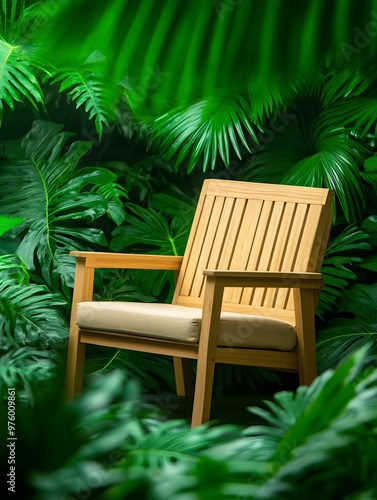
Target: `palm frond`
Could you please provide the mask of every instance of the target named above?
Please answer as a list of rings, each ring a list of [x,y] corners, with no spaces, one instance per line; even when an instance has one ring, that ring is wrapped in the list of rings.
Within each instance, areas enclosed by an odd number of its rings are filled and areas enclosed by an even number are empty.
[[[1,11],[2,15],[0,17],[0,37],[6,40],[10,43],[14,43],[18,41],[22,38],[24,39],[29,37],[34,31],[30,25],[39,13],[38,8],[37,1],[21,0],[1,0]]]
[[[251,159],[244,169],[241,176],[242,180],[251,180],[259,182],[272,182],[286,184],[326,187],[334,190],[337,203],[341,208],[347,221],[355,221],[361,215],[361,207],[365,206],[365,194],[359,166],[370,153],[367,148],[344,130],[340,123],[335,127],[325,127],[321,115],[317,117],[313,109],[299,108],[298,113],[293,113],[290,120],[278,131],[274,131],[269,139],[262,142],[261,146],[255,150]]]
[[[376,466],[377,447],[375,438],[371,436],[371,429],[376,429],[377,423],[376,417],[377,371],[364,370],[360,375],[360,369],[355,362],[355,358],[365,358],[366,350],[362,349],[333,373],[329,372],[323,376],[321,389],[310,402],[299,418],[291,426],[280,441],[274,457],[275,471],[273,475],[263,482],[263,486],[258,492],[255,498],[299,498],[315,488],[316,493],[327,498],[345,498],[351,491],[355,498],[363,498],[365,491],[376,491],[374,480],[370,479]],[[273,432],[266,427],[266,435],[274,439]],[[290,410],[289,406],[282,409],[288,418]],[[326,404],[326,411],[322,410]],[[361,456],[366,459],[360,461]]]
[[[290,0],[284,3],[274,0],[267,4],[255,1],[239,2],[218,1],[207,3],[197,0],[184,4],[178,0],[141,1],[137,3],[127,0],[113,0],[103,4],[93,5],[87,0],[81,0],[71,4],[51,24],[43,40],[49,40],[51,54],[64,64],[84,59],[95,50],[101,50],[106,54],[105,73],[108,82],[114,84],[127,78],[127,85],[138,110],[146,111],[158,116],[180,103],[193,102],[208,96],[221,96],[223,91],[238,92],[252,84],[254,88],[261,87],[278,79],[288,88],[287,80],[293,75],[297,77],[307,70],[346,64],[357,69],[364,62],[373,61],[377,49],[375,36],[368,37],[368,44],[361,50],[355,46],[355,25],[361,30],[373,22],[374,0],[370,0],[361,6],[339,0],[328,2]]]
[[[160,152],[170,161],[174,156],[176,167],[189,157],[187,171],[191,172],[197,163],[201,160],[203,172],[207,170],[209,165],[213,171],[218,155],[227,167],[229,167],[231,148],[238,158],[242,158],[241,149],[250,152],[250,137],[253,142],[258,142],[254,123],[257,119],[250,104],[246,99],[240,95],[233,98],[219,99],[208,99],[200,101],[188,107],[184,106],[173,110],[158,118],[154,123],[153,130],[154,138]],[[261,113],[260,108],[256,112]]]
[[[43,103],[44,96],[42,90],[32,67],[24,56],[22,47],[16,45],[12,45],[0,38],[0,125],[2,118],[4,101],[13,111],[14,107],[14,102],[23,102],[28,101],[36,110],[38,103]]]
[[[267,410],[253,407],[248,410],[263,418],[268,425],[264,426],[253,426],[246,430],[246,435],[258,435],[262,433],[270,438],[276,445],[274,454],[280,465],[284,464],[294,457],[294,450],[316,435],[332,425],[333,421],[344,418],[344,412],[356,396],[363,392],[368,384],[376,385],[376,370],[372,376],[369,370],[362,371],[368,364],[368,349],[364,347],[350,356],[339,365],[336,370],[328,370],[316,379],[311,386],[300,386],[295,395],[291,392],[281,392],[275,395],[273,402],[266,401]],[[326,413],[322,410],[326,404]],[[285,454],[279,453],[285,449]]]
[[[57,362],[57,358],[61,355],[60,350],[50,347],[46,349],[25,345],[27,346],[0,349],[0,386],[11,387],[17,388],[18,398],[32,403],[34,399],[34,393],[33,388],[35,385],[48,380],[55,374]]]
[[[347,100],[353,98],[359,97],[366,93],[368,89],[372,92],[377,78],[377,71],[376,67],[362,68],[356,69],[351,66],[347,66],[339,70],[331,70],[325,77],[325,83],[321,95],[324,107],[327,108],[333,105],[336,101]]]
[[[349,129],[354,130],[357,135],[361,138],[363,138],[370,132],[375,135],[377,134],[377,98],[373,96],[369,97],[362,96],[356,98],[343,100],[334,104],[327,110],[323,114],[322,120],[325,127],[332,127],[339,126],[341,124]]]
[[[322,264],[321,273],[323,274],[324,282],[316,312],[316,313],[322,320],[325,313],[333,310],[337,300],[341,297],[344,290],[352,281],[356,281],[357,277],[353,270],[353,266],[357,263],[361,264],[363,260],[362,255],[364,250],[371,250],[372,246],[369,243],[369,235],[358,228],[353,224],[344,229],[340,234],[330,241],[326,249],[325,256]]]
[[[326,322],[325,327],[317,332],[317,350],[318,368],[320,372],[330,367],[335,366],[351,353],[356,351],[366,344],[370,345],[371,355],[377,359],[377,323],[375,311],[377,300],[377,285],[356,284],[344,291],[341,300],[337,301],[334,317]]]

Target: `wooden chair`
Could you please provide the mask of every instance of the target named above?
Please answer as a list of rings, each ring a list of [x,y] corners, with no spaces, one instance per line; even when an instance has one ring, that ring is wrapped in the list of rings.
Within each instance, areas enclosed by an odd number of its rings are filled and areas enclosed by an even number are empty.
[[[203,185],[184,257],[75,251],[70,253],[77,258],[68,354],[66,386],[68,398],[81,390],[86,343],[173,356],[178,396],[191,395],[193,391],[191,359],[197,360],[192,426],[199,425],[209,420],[215,362],[262,367],[298,373],[300,384],[310,384],[316,376],[315,310],[322,284],[320,269],[332,222],[332,192],[326,189],[219,180],[206,180]],[[94,272],[96,268],[126,268],[174,270],[178,275],[173,304],[150,304],[122,302],[92,302]]]

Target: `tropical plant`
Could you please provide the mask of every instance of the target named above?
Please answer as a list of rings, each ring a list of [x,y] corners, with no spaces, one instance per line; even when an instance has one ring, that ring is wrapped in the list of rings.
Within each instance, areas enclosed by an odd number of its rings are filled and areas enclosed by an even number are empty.
[[[49,3],[37,0],[1,0],[0,33],[0,108],[5,110],[0,133],[9,140],[0,142],[0,254],[0,294],[0,381],[4,400],[9,386],[17,388],[17,495],[36,500],[89,497],[116,500],[130,497],[158,499],[207,498],[311,498],[375,498],[376,440],[376,225],[376,46],[377,6],[374,0],[361,5],[343,0],[270,2],[227,0],[183,3],[178,0],[89,2],[85,0]],[[276,394],[274,401],[251,411],[267,424],[247,428],[206,426],[191,431],[184,421],[170,421],[140,395],[143,391],[173,390],[172,361],[102,348],[88,350],[87,373],[98,372],[89,378],[82,395],[72,403],[63,402],[64,356],[73,272],[72,249],[182,253],[200,184],[207,176],[327,186],[336,193],[334,225],[322,269],[326,281],[317,311],[319,376],[311,387]],[[173,284],[172,274],[106,270],[96,277],[95,298],[115,300],[170,300]],[[257,389],[257,384],[278,381],[274,373],[251,373],[241,368],[231,372],[221,366],[216,375],[216,390],[235,390],[237,383]],[[144,389],[127,380],[138,379]],[[0,454],[6,461],[5,442]]]
[[[43,384],[31,415],[28,403],[18,402],[17,487],[28,498],[43,499],[80,498],[83,494],[96,498],[117,500],[134,496],[158,500],[167,498],[178,499],[188,495],[198,498],[229,498],[246,497],[256,499],[297,498],[315,498],[320,494],[324,499],[373,498],[376,493],[374,473],[376,465],[377,395],[377,371],[366,368],[368,352],[363,348],[335,370],[330,370],[318,377],[311,387],[301,387],[295,392],[282,392],[275,395],[274,401],[266,402],[266,409],[251,408],[266,424],[248,427],[203,425],[191,431],[186,422],[166,419],[141,399],[138,387],[134,382],[126,382],[120,372],[94,377],[80,397],[69,404],[62,402],[59,391]],[[2,446],[0,454],[5,459],[6,446]],[[35,459],[30,463],[30,455],[35,450]],[[30,432],[30,417],[32,421],[33,432]]]
[[[36,48],[26,42],[20,43],[21,36],[26,28],[32,16],[36,15],[35,10],[36,5],[27,6],[25,0],[11,2],[8,0],[2,0],[1,4],[2,12],[0,20],[0,125],[3,113],[3,102],[7,103],[12,110],[14,109],[14,102],[29,102],[36,110],[39,104],[43,105],[43,91],[36,75],[38,70],[48,73],[47,65],[39,58]]]
[[[22,223],[17,226],[18,232],[25,232],[16,252],[29,270],[39,269],[45,281],[52,290],[59,290],[59,285],[68,298],[73,282],[74,264],[67,253],[67,249],[88,249],[99,245],[106,246],[106,238],[101,228],[89,227],[91,223],[105,214],[117,224],[121,223],[124,217],[123,204],[120,197],[126,196],[125,190],[115,184],[116,175],[106,169],[89,167],[76,169],[78,162],[90,148],[91,144],[87,142],[72,142],[67,152],[62,151],[72,134],[62,131],[63,126],[49,122],[36,121],[31,131],[23,138],[17,141],[7,141],[2,144],[2,158],[0,162],[0,197],[3,215],[22,218]]]
[[[375,37],[364,35],[363,51],[356,44],[354,27],[369,30],[374,21],[374,1],[370,0],[362,8],[336,0],[322,4],[315,1],[303,2],[292,0],[283,4],[277,0],[266,3],[227,0],[204,4],[198,0],[183,5],[179,0],[149,2],[113,1],[93,6],[88,0],[81,0],[66,5],[58,19],[46,31],[43,40],[48,40],[57,60],[66,61],[83,60],[96,49],[105,53],[105,74],[110,85],[127,78],[128,95],[133,108],[142,114],[151,113],[156,117],[182,102],[193,102],[204,97],[231,95],[250,86],[257,92],[269,84],[284,86],[284,81],[294,75],[298,77],[307,70],[312,78],[325,67],[338,67],[342,62],[357,69],[361,61],[373,60],[376,49]]]
[[[0,125],[2,121],[4,102],[14,111],[16,103],[31,104],[37,113],[41,108],[47,118],[46,97],[46,84],[48,89],[60,82],[59,92],[65,94],[76,103],[76,107],[84,106],[89,118],[94,118],[96,130],[101,138],[104,128],[109,126],[109,121],[116,118],[114,101],[118,98],[118,94],[106,86],[101,78],[101,63],[102,57],[97,53],[90,54],[85,61],[76,61],[75,65],[69,68],[55,65],[55,58],[46,58],[36,40],[36,35],[41,33],[44,27],[56,17],[61,7],[57,1],[53,8],[37,0],[1,0],[0,30]]]
[[[326,322],[325,326],[318,331],[318,357],[319,369],[322,371],[336,365],[352,352],[356,351],[366,344],[371,345],[371,357],[370,362],[375,364],[377,353],[377,325],[376,316],[377,284],[356,284],[344,291],[341,298],[336,305],[334,317]]]
[[[333,311],[336,302],[342,295],[345,289],[353,282],[357,281],[357,276],[352,269],[358,264],[362,266],[364,261],[369,257],[362,257],[363,251],[372,250],[373,247],[369,244],[369,235],[353,224],[347,227],[337,236],[332,239],[327,246],[321,270],[324,280],[324,284],[316,311],[316,314],[323,320],[325,313]]]
[[[24,391],[24,396],[33,400],[32,384],[38,381],[49,379],[54,371],[57,361],[57,357],[61,357],[66,341],[68,330],[64,312],[67,306],[66,300],[58,293],[53,293],[44,285],[32,283],[28,272],[21,260],[13,255],[0,256],[0,355],[1,359],[0,380],[3,394],[5,387],[16,387],[20,391]]]

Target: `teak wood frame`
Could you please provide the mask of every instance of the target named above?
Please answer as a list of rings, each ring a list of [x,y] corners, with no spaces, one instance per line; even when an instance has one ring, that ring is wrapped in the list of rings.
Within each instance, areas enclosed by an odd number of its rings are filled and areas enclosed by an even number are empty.
[[[332,216],[331,208],[332,192],[326,189],[308,188],[228,181],[206,180],[202,189],[184,257],[73,251],[71,255],[77,258],[67,361],[66,392],[69,398],[81,391],[86,343],[173,356],[177,394],[183,396],[194,395],[192,426],[197,426],[209,420],[215,363],[225,363],[263,367],[299,373],[299,384],[310,384],[316,376],[316,355],[314,322],[316,306],[323,281],[319,272],[331,226]],[[198,344],[193,344],[127,334],[78,328],[75,313],[78,302],[93,300],[94,271],[99,268],[156,269],[173,271],[178,275],[173,304],[202,308],[202,320]],[[293,323],[297,332],[297,347],[291,351],[252,349],[234,346],[222,347],[217,346],[221,310],[269,316]],[[255,232],[251,250],[236,242],[253,228]],[[191,359],[197,360],[195,389],[192,380]],[[227,265],[222,264],[228,251]],[[207,239],[212,237],[211,250]],[[292,290],[284,295],[280,290]],[[246,251],[247,257],[238,256]],[[258,217],[254,215],[256,208],[259,212]],[[291,239],[300,243],[295,246]],[[234,249],[239,247],[237,256]],[[229,249],[233,245],[232,256]],[[239,223],[235,229],[236,219]]]

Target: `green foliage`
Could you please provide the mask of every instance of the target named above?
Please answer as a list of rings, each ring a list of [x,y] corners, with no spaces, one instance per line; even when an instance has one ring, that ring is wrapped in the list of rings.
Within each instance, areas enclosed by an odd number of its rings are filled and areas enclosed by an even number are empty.
[[[18,388],[17,425],[17,486],[20,496],[44,500],[91,497],[115,500],[130,497],[158,499],[217,498],[375,498],[376,442],[376,255],[376,101],[375,36],[360,50],[351,50],[356,37],[376,17],[374,0],[362,6],[345,0],[269,2],[237,1],[192,2],[164,1],[55,2],[53,10],[43,1],[1,0],[0,33],[0,109],[5,105],[2,132],[8,132],[8,124],[25,127],[24,104],[39,118],[47,110],[73,122],[73,130],[85,136],[82,117],[94,120],[94,144],[76,141],[64,126],[37,120],[28,134],[0,143],[0,228],[2,253],[9,238],[17,247],[17,255],[0,257],[0,380],[4,398],[7,386]],[[166,381],[173,388],[171,360],[103,348],[88,349],[87,371],[100,374],[74,403],[66,404],[61,397],[65,345],[74,262],[68,250],[105,248],[111,236],[110,250],[182,255],[202,177],[197,166],[217,177],[330,187],[336,194],[333,234],[322,266],[325,282],[317,313],[323,324],[318,336],[319,371],[334,367],[351,353],[355,354],[335,370],[322,374],[310,388],[300,387],[296,393],[279,393],[266,410],[254,410],[267,424],[242,431],[234,427],[204,427],[191,431],[185,422],[165,422],[157,409],[144,404],[134,383],[124,383],[128,376],[157,393]],[[96,298],[107,300],[171,300],[173,273],[106,270],[96,276]],[[220,366],[216,373],[216,390],[229,389],[246,380],[253,389],[267,375]],[[114,104],[121,88],[123,94],[114,111]],[[130,199],[125,214],[123,202]],[[0,453],[5,458],[6,444]]]
[[[113,232],[113,238],[110,244],[110,248],[115,251],[123,250],[133,246],[143,244],[156,250],[148,250],[148,253],[156,252],[160,254],[175,255],[183,255],[192,221],[181,216],[174,217],[171,222],[169,227],[168,223],[162,215],[151,209],[145,209],[137,205],[128,203],[127,208],[136,215],[128,215],[126,219],[127,225],[116,228]]]
[[[328,371],[318,378],[311,387],[300,387],[296,393],[284,392],[276,394],[273,402],[266,402],[266,409],[250,409],[264,420],[266,425],[256,425],[243,429],[230,425],[214,427],[207,424],[191,430],[184,421],[164,421],[157,410],[143,401],[136,383],[125,382],[120,372],[94,377],[79,398],[68,404],[61,401],[59,391],[43,386],[32,412],[27,404],[17,401],[18,418],[17,423],[18,438],[17,487],[27,498],[44,499],[78,498],[84,494],[103,499],[119,500],[134,496],[153,500],[191,498],[215,499],[245,497],[254,499],[274,500],[278,498],[317,498],[319,494],[323,499],[364,498],[373,498],[376,492],[374,473],[376,465],[377,397],[377,370],[365,369],[368,352],[364,348],[336,369]],[[4,457],[7,447],[2,445],[0,452]],[[35,450],[35,459],[30,463],[30,456]]]
[[[61,295],[50,292],[46,286],[32,283],[23,263],[15,255],[0,256],[0,354],[1,360],[0,367],[0,383],[10,387],[18,387],[26,391],[26,397],[33,397],[30,384],[37,380],[43,380],[49,377],[54,369],[57,355],[61,356],[61,351],[64,347],[68,332],[67,323],[64,316],[64,308],[67,304]]]
[[[299,388],[295,396],[291,393],[280,393],[275,396],[276,403],[267,403],[269,410],[252,409],[271,425],[254,427],[247,431],[247,435],[254,436],[261,443],[268,439],[270,446],[269,458],[274,465],[271,477],[264,480],[263,487],[263,498],[300,498],[304,497],[345,498],[351,494],[375,491],[374,468],[376,464],[376,449],[377,443],[375,434],[377,421],[376,392],[377,372],[368,370],[360,371],[365,361],[365,348],[346,361],[335,371],[328,371],[318,378],[309,388],[303,387]]]
[[[243,130],[245,129],[254,142],[258,142],[256,134],[252,125],[256,126],[257,122],[249,102],[240,95],[235,98],[219,99],[207,99],[196,103],[190,106],[185,105],[171,111],[154,121],[154,136],[160,151],[169,161],[175,156],[175,162],[178,166],[190,155],[187,168],[189,174],[201,159],[204,172],[209,164],[213,171],[218,156],[220,156],[226,166],[229,167],[230,155],[229,151],[232,147],[238,158],[242,158],[239,142],[241,142],[245,150],[251,152]]]
[[[332,311],[337,299],[341,297],[344,291],[349,285],[349,283],[356,280],[357,276],[352,269],[355,264],[363,265],[363,260],[361,256],[363,252],[372,248],[369,242],[369,235],[358,229],[356,225],[350,225],[345,229],[336,237],[330,241],[327,247],[321,270],[324,280],[324,284],[316,311],[316,314],[323,319],[326,312]]]
[[[1,216],[0,214],[0,237],[5,233],[22,222],[23,220],[20,218],[16,218]]]
[[[337,302],[335,310],[336,315],[331,319],[327,321],[324,327],[318,332],[317,351],[317,355],[319,370],[322,371],[335,366],[351,353],[356,351],[366,344],[371,344],[371,352],[376,360],[377,350],[377,321],[376,317],[377,289],[377,284],[368,285],[359,283],[344,291],[340,300]]]
[[[90,119],[95,118],[95,126],[101,140],[104,128],[109,126],[109,118],[115,119],[115,107],[116,95],[105,87],[105,86],[98,67],[102,59],[95,53],[84,64],[63,70],[55,70],[53,79],[50,84],[61,82],[59,92],[67,91],[69,95],[75,103],[77,108],[83,106]]]
[[[115,118],[115,103],[119,93],[104,84],[101,74],[101,65],[102,57],[97,53],[89,54],[86,60],[64,69],[58,64],[59,70],[55,65],[55,57],[47,58],[42,54],[40,45],[36,41],[36,35],[41,33],[54,19],[63,6],[58,3],[51,6],[37,0],[26,2],[22,0],[2,0],[1,5],[0,30],[0,125],[2,120],[4,102],[14,111],[16,102],[25,104],[29,103],[38,111],[38,105],[45,111],[45,96],[46,82],[50,85],[60,82],[60,92],[68,91],[69,95],[78,107],[83,106],[90,119],[94,118],[96,129],[101,139],[104,128],[109,126],[109,120]]]
[[[365,206],[365,194],[359,165],[368,155],[368,149],[340,127],[325,127],[321,114],[317,115],[315,108],[304,106],[291,115],[292,119],[285,126],[281,126],[279,131],[274,132],[271,140],[267,141],[259,151],[257,150],[243,171],[241,176],[242,180],[322,187],[327,187],[332,189],[347,221],[355,221],[360,216],[361,207]]]
[[[49,41],[49,52],[61,62],[83,60],[96,49],[105,53],[105,76],[110,85],[126,79],[127,95],[133,108],[141,116],[158,116],[180,103],[193,103],[204,98],[229,96],[250,86],[257,92],[270,85],[287,89],[292,75],[296,77],[309,70],[311,75],[319,73],[322,68],[339,67],[342,62],[356,71],[362,61],[374,60],[377,40],[372,35],[362,50],[354,46],[355,26],[362,30],[373,18],[374,0],[367,1],[361,6],[341,0],[332,0],[328,2],[289,0],[283,4],[278,0],[268,2],[219,0],[204,3],[199,0],[183,3],[178,0],[163,0],[133,2],[129,0],[115,0],[94,5],[87,0],[79,0],[69,4],[59,19],[52,23],[41,41]]]
[[[17,251],[28,269],[33,270],[39,265],[43,277],[47,284],[56,291],[60,285],[67,296],[73,284],[73,260],[68,257],[68,249],[87,249],[97,245],[106,246],[106,239],[103,230],[90,226],[93,221],[106,214],[118,223],[123,219],[124,213],[120,196],[125,193],[114,185],[117,176],[108,170],[89,167],[78,169],[77,164],[90,147],[89,142],[73,142],[65,152],[65,145],[73,134],[61,131],[64,126],[36,120],[31,131],[19,141],[7,141],[3,143],[3,157],[0,161],[0,201],[4,215],[23,218],[23,222],[18,226],[18,230],[25,232]],[[104,192],[100,190],[106,187],[112,187],[113,192]]]
[[[36,109],[38,103],[43,103],[43,93],[39,83],[35,75],[34,69],[25,52],[22,47],[16,45],[12,45],[0,38],[0,125],[2,120],[3,110],[3,102],[7,103],[12,110],[14,109],[14,101],[21,102],[28,101]]]

